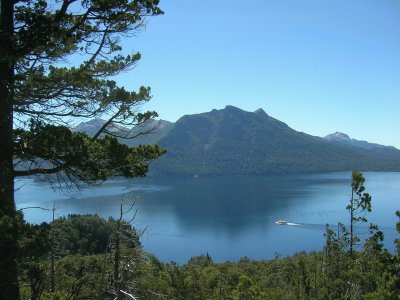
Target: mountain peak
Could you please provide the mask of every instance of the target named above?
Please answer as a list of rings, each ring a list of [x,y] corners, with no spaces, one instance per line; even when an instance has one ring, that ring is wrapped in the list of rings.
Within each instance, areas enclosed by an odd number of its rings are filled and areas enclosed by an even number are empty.
[[[230,105],[226,105],[224,109],[222,109],[228,112],[235,113],[248,113],[250,112],[241,109],[237,107]],[[265,116],[268,117],[268,114],[261,108],[256,109],[253,113],[261,116]]]
[[[243,110],[237,107],[230,105],[226,105],[224,110],[234,112],[243,112]]]
[[[73,131],[85,132],[93,136],[96,132],[97,134],[98,129],[102,127],[106,122],[105,120],[98,118],[83,122],[72,128]]]
[[[370,143],[368,142],[350,138],[348,135],[340,132],[335,132],[337,133],[330,134],[324,137],[324,139],[328,140],[329,142],[348,145],[353,146],[360,148],[367,149],[382,149],[386,148],[387,149],[392,148],[396,149],[394,147],[386,146],[374,143]]]
[[[254,112],[255,114],[264,115],[264,116],[268,116],[268,114],[261,108],[259,108],[255,111]]]
[[[336,133],[330,134],[324,137],[326,139],[330,141],[347,141],[351,140],[350,138],[347,134],[340,132],[334,132]]]

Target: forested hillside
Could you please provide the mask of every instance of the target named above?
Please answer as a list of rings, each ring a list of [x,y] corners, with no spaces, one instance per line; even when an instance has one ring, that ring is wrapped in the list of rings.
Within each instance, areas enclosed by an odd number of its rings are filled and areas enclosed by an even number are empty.
[[[194,115],[185,115],[174,124],[163,120],[149,122],[144,126],[127,129],[111,127],[110,131],[118,130],[130,136],[140,134],[136,139],[119,139],[120,142],[135,146],[141,144],[158,144],[167,149],[167,153],[152,164],[149,175],[245,175],[307,173],[360,170],[367,171],[400,171],[400,150],[391,147],[354,140],[349,138],[340,139],[341,136],[333,135],[322,138],[295,131],[284,123],[268,115],[261,109],[254,112],[247,112],[232,106],[228,106],[223,109]],[[96,131],[93,127],[99,126],[99,122],[92,121],[79,125],[74,130],[83,131],[89,134]],[[142,135],[143,131],[150,133]]]
[[[353,169],[360,169],[366,171],[393,171],[400,170],[400,150],[390,147],[367,149],[346,144],[334,143],[324,139],[293,130],[284,123],[269,116],[261,109],[254,112],[247,112],[232,106],[228,106],[224,109],[195,115],[187,115],[178,120],[169,133],[159,141],[160,145],[168,149],[168,153],[159,159],[152,165],[151,172],[158,174],[193,175],[213,175],[232,174],[236,175],[257,174],[280,174],[318,172],[349,171]]]

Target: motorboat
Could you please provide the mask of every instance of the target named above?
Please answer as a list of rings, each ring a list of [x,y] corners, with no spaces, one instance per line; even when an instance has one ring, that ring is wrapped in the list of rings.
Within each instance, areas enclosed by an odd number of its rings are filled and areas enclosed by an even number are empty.
[[[276,221],[276,224],[281,225],[286,225],[287,223],[288,222],[283,220],[280,220]]]

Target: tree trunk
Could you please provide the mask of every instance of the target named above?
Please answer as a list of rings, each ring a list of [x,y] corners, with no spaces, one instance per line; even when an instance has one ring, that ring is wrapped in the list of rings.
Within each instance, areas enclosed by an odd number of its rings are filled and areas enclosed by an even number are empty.
[[[54,228],[55,218],[55,199],[53,202],[52,216],[51,231],[51,260],[50,279],[50,290],[52,294],[52,298],[50,299],[54,299],[55,287],[55,232]]]
[[[120,210],[120,217],[117,222],[116,239],[115,244],[114,265],[114,287],[116,295],[115,299],[119,300],[122,299],[123,295],[120,291],[121,289],[121,280],[119,272],[120,268],[120,241],[121,237],[120,234],[121,226],[121,222],[123,215],[123,204],[121,201]]]
[[[19,292],[17,266],[17,245],[20,217],[15,208],[14,195],[13,145],[13,109],[14,87],[14,73],[15,57],[13,49],[13,27],[14,1],[6,0],[1,0],[0,15],[0,145],[1,143],[0,152],[0,299],[19,299]]]
[[[352,185],[351,203],[350,204],[350,255],[353,256],[353,248],[354,236],[353,232],[354,214],[354,190]]]

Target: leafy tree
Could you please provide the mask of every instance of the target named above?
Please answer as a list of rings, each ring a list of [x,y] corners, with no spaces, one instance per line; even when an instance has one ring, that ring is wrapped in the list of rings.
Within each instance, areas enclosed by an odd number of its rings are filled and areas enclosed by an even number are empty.
[[[364,246],[364,247],[366,254],[372,255],[376,255],[378,253],[382,252],[383,248],[383,245],[384,235],[382,231],[380,231],[377,225],[371,223],[369,227],[369,231],[370,237],[366,239]]]
[[[111,0],[63,0],[58,1],[30,0],[0,0],[0,193],[0,299],[19,299],[18,276],[16,260],[18,233],[23,218],[16,210],[14,198],[14,180],[17,176],[40,175],[51,181],[50,174],[57,174],[57,179],[75,183],[95,183],[111,176],[145,176],[149,161],[161,155],[165,151],[156,146],[142,146],[135,148],[119,145],[114,137],[99,138],[102,133],[116,134],[107,129],[114,124],[138,125],[158,115],[153,111],[141,113],[139,109],[142,104],[150,100],[150,88],[141,86],[137,92],[126,90],[115,83],[110,77],[134,67],[140,58],[139,52],[128,55],[122,52],[119,38],[132,36],[144,26],[146,17],[162,14],[157,0],[137,0],[133,1]],[[100,117],[108,120],[92,139],[81,133],[71,133],[68,126],[75,121]],[[122,137],[129,138],[125,132]]]
[[[350,234],[345,225],[338,223],[337,228],[337,232],[333,231],[327,224],[325,236],[327,240],[326,246],[324,247],[323,270],[324,288],[325,286],[324,292],[332,297],[333,299],[340,298],[344,291],[344,284],[342,279],[349,266],[349,255],[347,251],[349,245],[350,237],[349,239]]]
[[[66,256],[72,254],[90,255],[99,254],[103,254],[110,251],[109,244],[115,239],[117,223],[114,219],[110,219],[107,221],[96,215],[87,214],[85,215],[77,215],[73,214],[55,220],[52,224],[52,229],[56,235],[57,241],[60,241],[57,246],[57,256]],[[129,228],[129,232],[133,232],[133,228]],[[136,238],[135,243],[140,243]]]
[[[23,280],[28,282],[29,290],[29,298],[33,300],[40,299],[44,289],[45,283],[47,279],[47,270],[42,263],[42,259],[46,258],[51,248],[50,231],[50,226],[46,222],[39,225],[35,225],[24,223],[21,232],[21,237],[19,241],[19,263],[23,271],[21,275],[22,279]]]
[[[88,255],[84,256],[76,254],[78,255],[69,255],[58,260],[57,265],[57,278],[55,291],[45,291],[43,299],[111,299],[104,296],[104,273],[108,266],[106,264],[103,257],[99,255]]]
[[[256,286],[254,284],[252,280],[246,275],[241,275],[238,283],[234,291],[234,299],[241,300],[259,299],[258,297],[259,293]]]
[[[352,177],[351,188],[352,186],[350,202],[346,208],[350,211],[350,241],[349,239],[350,254],[353,256],[354,246],[360,239],[355,235],[354,230],[354,224],[360,222],[367,222],[367,219],[365,217],[365,213],[371,211],[371,197],[368,193],[364,193],[365,189],[364,185],[365,179],[360,171],[352,171]]]
[[[22,294],[22,299],[32,299],[51,298],[60,295],[67,295],[80,299],[92,294],[92,299],[114,299],[116,294],[112,283],[118,281],[125,290],[136,295],[139,290],[135,287],[138,280],[138,271],[142,266],[145,259],[139,240],[138,232],[127,222],[120,219],[113,219],[105,220],[96,215],[71,215],[55,220],[49,224],[34,225],[24,224],[20,241],[21,279],[23,283]],[[49,272],[50,266],[49,256],[53,248],[55,242],[55,284],[51,280]],[[114,279],[116,245],[118,240],[119,272],[118,280]],[[56,240],[51,239],[55,232]],[[134,289],[128,290],[130,284]]]
[[[354,224],[361,222],[367,222],[366,213],[371,211],[371,196],[365,192],[364,184],[365,180],[361,172],[352,171],[352,192],[350,200],[350,204],[346,207],[350,213],[350,231],[343,224],[338,223],[337,234],[327,226],[326,234],[327,242],[324,253],[324,266],[323,270],[325,282],[324,283],[325,288],[324,293],[338,299],[344,294],[351,298],[359,298],[359,295],[374,292],[378,286],[367,282],[375,281],[376,273],[382,273],[387,264],[381,262],[387,253],[383,251],[383,232],[379,230],[378,226],[371,223],[369,227],[369,232],[370,236],[364,241],[364,252],[354,252],[354,246],[359,240],[354,231]]]

